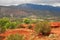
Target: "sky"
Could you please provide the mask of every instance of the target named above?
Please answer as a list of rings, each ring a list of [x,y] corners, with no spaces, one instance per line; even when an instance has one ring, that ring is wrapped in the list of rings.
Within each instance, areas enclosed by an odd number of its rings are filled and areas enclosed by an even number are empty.
[[[42,5],[48,5],[55,6],[59,6],[60,8],[60,0],[0,0],[0,5],[8,6],[11,5],[15,5],[27,3],[30,3]]]

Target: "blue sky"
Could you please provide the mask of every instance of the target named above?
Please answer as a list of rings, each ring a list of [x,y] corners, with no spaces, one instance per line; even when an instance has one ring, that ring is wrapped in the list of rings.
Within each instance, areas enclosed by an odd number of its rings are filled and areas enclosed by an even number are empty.
[[[0,0],[0,5],[7,5],[5,6],[12,5],[16,5],[26,3],[30,3],[42,5],[49,5],[56,6],[60,6],[60,0]]]

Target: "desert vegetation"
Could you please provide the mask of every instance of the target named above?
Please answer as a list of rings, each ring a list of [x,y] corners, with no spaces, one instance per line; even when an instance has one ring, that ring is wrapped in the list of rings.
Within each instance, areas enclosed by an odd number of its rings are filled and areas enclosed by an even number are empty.
[[[59,27],[55,27],[57,28],[53,27],[52,29],[50,22],[51,21],[45,20],[39,20],[37,19],[33,20],[29,18],[19,18],[21,19],[14,18],[2,17],[4,18],[0,18],[0,39],[3,40],[44,40],[45,37],[45,40],[53,40],[55,38],[57,40],[56,38],[59,37],[55,34],[59,33],[58,34],[60,35],[60,33],[57,32],[57,33],[55,31],[54,33],[54,29],[58,30],[56,29],[59,28],[60,28],[60,25]],[[53,31],[52,32],[52,30],[53,30]],[[60,40],[60,39],[59,38],[59,40]]]

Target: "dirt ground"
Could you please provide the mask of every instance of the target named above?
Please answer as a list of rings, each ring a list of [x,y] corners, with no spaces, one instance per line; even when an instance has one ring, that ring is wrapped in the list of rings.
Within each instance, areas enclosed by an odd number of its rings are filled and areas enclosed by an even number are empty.
[[[33,40],[60,40],[60,27],[58,28],[52,28],[51,33],[49,36],[35,36]],[[0,36],[0,38],[1,38],[1,37]]]

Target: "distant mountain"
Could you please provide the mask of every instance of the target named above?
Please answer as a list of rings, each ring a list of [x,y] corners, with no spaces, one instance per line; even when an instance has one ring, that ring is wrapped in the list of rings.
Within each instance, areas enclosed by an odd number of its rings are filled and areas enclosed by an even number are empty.
[[[23,9],[27,8],[26,9],[38,10],[46,10],[51,11],[60,12],[60,7],[55,7],[47,5],[42,5],[30,4],[22,4],[15,7],[20,8],[25,8]]]
[[[0,13],[1,14],[1,13],[11,14],[11,13],[15,15],[16,14],[16,16],[18,15],[18,16],[21,15],[21,16],[23,15],[25,17],[25,16],[29,16],[29,15],[37,15],[38,16],[38,15],[47,16],[47,15],[52,15],[52,16],[60,16],[60,7],[53,7],[53,6],[49,6],[49,5],[37,5],[37,4],[21,4],[16,6],[15,5],[11,5],[11,6],[0,6],[0,9],[1,9],[0,12],[2,12]],[[24,15],[23,14],[24,14]]]

